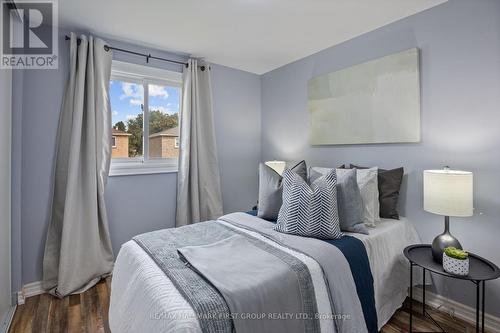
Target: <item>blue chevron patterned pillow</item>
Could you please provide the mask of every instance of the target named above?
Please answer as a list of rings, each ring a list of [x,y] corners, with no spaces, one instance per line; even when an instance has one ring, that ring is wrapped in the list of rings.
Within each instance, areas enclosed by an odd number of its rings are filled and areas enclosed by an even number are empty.
[[[342,237],[343,235],[340,229],[337,205],[337,190],[336,186],[337,180],[335,168],[325,175],[315,180],[312,184],[308,184],[305,180],[293,171],[286,169],[283,175],[283,203],[278,216],[277,224],[275,230],[285,233],[308,237],[324,239],[336,239]]]

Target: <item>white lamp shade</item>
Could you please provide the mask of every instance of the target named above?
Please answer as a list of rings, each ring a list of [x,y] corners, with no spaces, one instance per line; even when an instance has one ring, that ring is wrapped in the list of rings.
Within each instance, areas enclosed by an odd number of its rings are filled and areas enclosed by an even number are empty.
[[[446,216],[464,217],[473,215],[473,172],[444,169],[442,170],[424,170],[424,210],[433,213]]]
[[[274,170],[280,175],[282,175],[284,170],[286,166],[286,162],[284,161],[279,161],[273,160],[275,161],[269,161],[265,162],[265,164]]]

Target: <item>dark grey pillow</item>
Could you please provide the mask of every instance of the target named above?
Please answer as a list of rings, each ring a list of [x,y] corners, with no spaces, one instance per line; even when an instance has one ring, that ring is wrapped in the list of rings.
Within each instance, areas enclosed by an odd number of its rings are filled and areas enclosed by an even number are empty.
[[[338,211],[340,223],[340,227],[342,231],[368,234],[368,231],[363,221],[363,204],[361,195],[357,180],[357,173],[356,169],[344,169],[337,173],[337,197]],[[310,168],[310,174],[309,181],[313,182],[324,174],[319,172],[313,168]]]
[[[342,237],[343,235],[340,229],[337,205],[336,172],[334,168],[327,174],[317,179],[311,184],[293,171],[286,169],[283,175],[283,204],[280,210],[278,219],[275,229],[280,232],[308,237],[313,237],[323,239],[336,239]]]
[[[282,205],[282,176],[273,169],[263,163],[260,163],[259,168],[259,196],[257,217],[272,221],[276,221],[278,217],[279,211]],[[288,162],[286,168],[292,170],[305,180],[307,179],[307,169],[305,161],[298,162],[300,163]]]

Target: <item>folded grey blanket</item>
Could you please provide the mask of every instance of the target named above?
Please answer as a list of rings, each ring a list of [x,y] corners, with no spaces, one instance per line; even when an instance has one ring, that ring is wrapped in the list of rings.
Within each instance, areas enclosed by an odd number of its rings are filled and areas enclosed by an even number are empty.
[[[181,256],[185,260],[200,274],[213,284],[223,296],[230,309],[236,332],[241,333],[267,332],[286,333],[320,332],[318,322],[314,317],[316,310],[312,281],[306,266],[302,262],[286,253],[255,238],[239,235],[235,235],[223,240],[208,245],[183,247],[178,250]],[[308,319],[303,318],[305,313],[312,318]]]

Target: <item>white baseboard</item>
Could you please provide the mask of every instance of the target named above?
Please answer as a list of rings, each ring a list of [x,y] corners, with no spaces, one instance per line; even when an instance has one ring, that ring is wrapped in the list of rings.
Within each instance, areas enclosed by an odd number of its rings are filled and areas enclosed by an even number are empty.
[[[38,281],[30,283],[29,283],[23,286],[22,290],[17,293],[17,305],[21,305],[25,303],[25,299],[34,296],[46,293],[46,291],[43,287],[42,281]]]
[[[475,308],[468,306],[443,296],[427,291],[426,292],[426,305],[427,305],[433,308],[437,308],[441,311],[448,313],[454,317],[464,320],[475,325],[476,321],[476,315]],[[500,333],[500,318],[486,313],[485,316],[485,329],[492,333]],[[413,298],[418,301],[422,302],[423,291],[419,286],[413,289]]]
[[[20,292],[17,292],[17,305],[21,305],[25,304],[25,298],[22,291],[18,291]]]
[[[8,332],[14,315],[16,308],[16,306],[12,306],[5,312],[1,318],[0,316],[0,333],[6,333]]]

